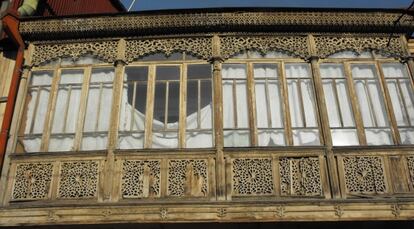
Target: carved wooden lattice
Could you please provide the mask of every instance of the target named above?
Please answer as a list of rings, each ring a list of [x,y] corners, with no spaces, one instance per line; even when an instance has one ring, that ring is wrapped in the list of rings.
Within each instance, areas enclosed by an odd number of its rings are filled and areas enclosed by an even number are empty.
[[[307,36],[260,36],[238,37],[228,36],[230,37],[221,37],[221,51],[222,57],[226,59],[245,50],[252,49],[256,50],[264,54],[271,50],[275,50],[285,52],[303,58],[308,57]]]
[[[80,161],[76,162],[63,162],[61,166],[60,175],[59,190],[59,194],[58,192],[60,198],[87,198],[96,197],[97,193],[98,175],[98,162],[94,161]]]
[[[399,56],[404,56],[403,46],[399,38],[392,38],[389,46],[387,46],[389,38],[387,37],[345,37],[323,36],[315,37],[316,48],[319,56],[324,58],[335,53],[348,50],[353,51],[359,54],[367,50],[374,50],[378,51],[382,54],[386,55]]]
[[[319,158],[281,158],[279,164],[281,192],[282,195],[305,196],[317,196],[322,195],[321,178],[320,171]]]
[[[82,55],[91,54],[102,60],[109,62],[114,62],[117,56],[117,51],[118,41],[103,41],[101,42],[72,43],[64,44],[43,44],[35,45],[32,62],[34,65],[38,65],[42,63],[56,58],[63,57],[70,57],[76,59],[82,56]]]
[[[408,168],[409,170],[411,182],[412,187],[413,186],[412,188],[414,188],[414,156],[409,156],[411,157],[407,157]]]
[[[180,197],[181,196],[194,197],[198,197],[207,196],[208,192],[208,173],[207,164],[208,164],[206,160],[170,160],[168,166],[168,195]]]
[[[378,194],[387,192],[386,183],[384,173],[383,165],[383,161],[380,157],[368,156],[360,156],[356,157],[345,157],[343,160],[344,166],[345,182],[348,193],[363,194]]]
[[[260,195],[273,194],[274,190],[272,166],[272,159],[234,159],[232,165],[233,163],[233,188],[232,192],[236,195]]]
[[[19,164],[17,165],[15,181],[13,191],[12,198],[16,200],[33,199],[43,199],[47,198],[49,193],[51,180],[52,180],[53,166],[51,163],[26,163],[24,164]]]
[[[160,161],[140,160],[128,160],[123,162],[122,179],[122,194],[124,198],[131,198],[154,197],[160,197]]]
[[[127,61],[131,62],[143,56],[154,53],[161,52],[168,56],[174,52],[180,52],[185,51],[191,54],[204,59],[210,59],[212,56],[212,38],[207,37],[203,38],[182,38],[160,39],[138,40],[128,40],[126,43],[126,51],[125,56]]]

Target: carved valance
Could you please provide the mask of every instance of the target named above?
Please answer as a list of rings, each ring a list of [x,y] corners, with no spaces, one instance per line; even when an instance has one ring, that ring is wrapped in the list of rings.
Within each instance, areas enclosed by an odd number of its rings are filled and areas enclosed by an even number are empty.
[[[404,56],[404,49],[400,39],[398,38],[392,38],[388,46],[389,38],[387,37],[351,37],[329,36],[316,36],[315,40],[317,55],[322,58],[325,58],[335,53],[348,50],[353,51],[359,54],[367,50],[375,50],[383,54],[393,56],[399,57]]]
[[[61,57],[70,57],[76,59],[82,56],[82,55],[91,54],[104,61],[109,62],[114,62],[117,55],[117,51],[118,41],[102,41],[100,42],[71,43],[61,44],[40,44],[34,46],[34,51],[32,61],[32,65],[38,65],[47,61],[55,59]]]
[[[138,59],[143,56],[159,52],[166,54],[168,56],[174,52],[182,52],[184,51],[203,59],[210,59],[212,56],[212,37],[197,37],[195,38],[180,38],[158,39],[134,40],[127,40],[126,45],[125,55],[127,62],[131,62]]]
[[[232,56],[245,50],[252,49],[256,50],[264,54],[267,52],[272,50],[285,52],[294,56],[304,58],[309,55],[308,50],[308,44],[306,36],[259,36],[239,37],[233,36],[231,37],[221,37],[221,53],[223,58],[226,59]]]

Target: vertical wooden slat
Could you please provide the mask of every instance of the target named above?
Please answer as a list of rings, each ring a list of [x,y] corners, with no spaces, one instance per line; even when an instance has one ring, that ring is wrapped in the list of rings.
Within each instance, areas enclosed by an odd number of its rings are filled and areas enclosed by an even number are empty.
[[[250,136],[251,146],[257,146],[257,141],[258,135],[257,137],[256,117],[256,110],[255,97],[254,78],[253,80],[254,74],[253,69],[253,65],[250,61],[247,65],[247,98],[249,114],[249,122]]]
[[[145,128],[145,139],[144,148],[151,148],[152,146],[152,133],[153,113],[154,104],[155,86],[155,65],[151,65],[149,67],[148,76],[148,80],[147,101],[146,107]]]
[[[379,63],[379,61],[376,61],[375,66],[378,73],[379,71],[379,76],[380,80],[379,81],[381,89],[381,91],[385,96],[385,104],[387,112],[387,116],[390,121],[391,127],[392,136],[394,141],[394,145],[395,144],[401,145],[401,140],[398,128],[398,124],[397,123],[392,105],[392,101],[391,98],[385,79],[384,73]]]
[[[61,64],[57,65],[54,71],[54,75],[53,76],[51,89],[47,108],[48,112],[46,118],[45,116],[44,131],[40,148],[40,150],[44,152],[48,151],[49,146],[49,142],[51,130],[53,123],[54,116],[56,111],[55,110],[60,79],[61,73],[60,65]]]
[[[278,70],[279,70],[278,74],[279,74],[281,88],[281,92],[283,99],[283,109],[282,107],[284,114],[284,125],[285,129],[286,143],[289,147],[293,145],[293,141],[292,126],[290,112],[289,102],[288,89],[286,75],[285,66],[285,62],[280,62]]]
[[[398,155],[396,156],[389,156],[388,159],[389,166],[387,167],[389,168],[387,172],[390,174],[390,179],[388,179],[390,182],[394,193],[405,193],[409,191],[408,184],[407,182],[409,179],[405,170],[404,162],[404,158],[402,156]]]
[[[350,100],[352,108],[354,115],[357,132],[360,145],[367,145],[367,143],[365,133],[364,126],[360,110],[359,109],[358,100],[355,89],[353,81],[351,69],[349,63],[344,63],[344,65],[345,75],[349,92]]]
[[[180,106],[179,113],[179,140],[179,148],[185,148],[186,146],[186,119],[187,98],[187,64],[182,64],[180,70],[181,68],[180,75],[180,89],[179,108]]]
[[[90,82],[92,71],[91,67],[87,67],[84,71],[84,73],[80,102],[80,108],[77,121],[76,124],[75,134],[74,147],[75,151],[78,151],[81,147],[82,140],[83,134],[83,130],[86,114],[87,104],[89,89]]]
[[[279,169],[280,171],[279,162],[280,158],[277,156],[273,155],[272,160],[272,171],[274,186],[274,196],[279,197],[280,197],[281,193],[280,176],[280,174]]]

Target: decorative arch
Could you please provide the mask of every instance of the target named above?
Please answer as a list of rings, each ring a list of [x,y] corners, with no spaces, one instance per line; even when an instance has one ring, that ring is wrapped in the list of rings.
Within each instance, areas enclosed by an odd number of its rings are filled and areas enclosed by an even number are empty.
[[[230,36],[226,37],[220,37],[221,43],[221,54],[224,59],[228,59],[236,54],[246,50],[253,49],[258,51],[264,54],[265,53],[271,50],[284,52],[289,54],[295,56],[302,58],[306,58],[309,54],[307,44],[308,44],[306,36],[259,36],[239,37]]]
[[[135,61],[141,57],[151,54],[161,52],[168,56],[175,52],[179,52],[184,51],[197,57],[208,60],[212,57],[212,37],[204,38],[181,38],[159,39],[133,40],[126,41],[126,49],[125,53],[126,61],[129,62]]]
[[[70,57],[74,59],[77,59],[84,55],[90,54],[95,56],[99,59],[106,62],[114,62],[117,56],[118,41],[103,41],[101,42],[90,42],[78,43],[56,44],[42,44],[34,46],[34,52],[32,60],[32,65],[38,65],[47,61],[62,57]]]
[[[382,54],[389,56],[400,57],[405,55],[404,51],[403,46],[399,38],[392,38],[390,42],[389,47],[388,45],[389,37],[345,37],[323,36],[315,36],[315,41],[318,57],[325,58],[333,54],[345,51],[351,51],[360,54],[367,50],[373,50],[377,51]]]

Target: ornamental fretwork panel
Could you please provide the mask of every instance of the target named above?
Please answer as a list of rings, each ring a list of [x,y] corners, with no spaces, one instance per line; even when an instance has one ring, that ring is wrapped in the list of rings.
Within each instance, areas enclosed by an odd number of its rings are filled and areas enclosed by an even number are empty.
[[[159,39],[135,40],[127,40],[126,45],[125,56],[127,61],[131,62],[143,56],[159,52],[161,52],[168,56],[174,52],[182,52],[184,51],[203,59],[208,59],[212,57],[212,37],[191,37],[189,38],[181,38]]]
[[[400,38],[392,38],[388,46],[389,38],[384,36],[315,36],[315,53],[310,53],[309,41],[308,37],[305,33],[304,35],[277,35],[255,36],[220,36],[220,54],[223,59],[227,59],[237,54],[246,50],[256,50],[264,54],[269,51],[280,51],[299,58],[305,59],[312,55],[316,55],[320,57],[325,58],[335,53],[347,50],[360,53],[366,50],[374,50],[386,55],[394,57],[405,57],[406,53]],[[52,44],[35,44],[32,59],[32,65],[38,65],[51,60],[62,57],[69,57],[75,59],[88,54],[93,55],[106,62],[111,63],[119,59],[125,58],[125,62],[132,62],[144,56],[160,52],[168,56],[175,52],[185,52],[203,59],[208,60],[213,57],[214,44],[212,37],[183,37],[181,38],[139,39],[127,40],[125,45],[120,45],[120,41],[103,41],[87,42]]]
[[[23,200],[44,199],[48,198],[50,190],[52,177],[53,167],[53,163],[23,163],[17,165],[14,185],[12,193],[12,200]]]
[[[322,194],[321,174],[320,166],[318,158],[281,158],[280,163],[280,175],[281,191],[281,195],[286,196],[317,196]]]
[[[253,159],[234,159],[232,163],[233,173],[233,195],[261,195],[272,194],[274,193],[274,189],[272,161],[271,159],[259,158]]]
[[[161,172],[160,168],[161,162],[158,160],[125,160],[122,165],[122,198],[137,198],[156,197],[160,197],[160,180]]]
[[[367,50],[374,50],[380,52],[381,54],[395,56],[404,56],[405,54],[403,46],[401,42],[400,38],[393,38],[389,41],[389,37],[362,37],[336,36],[315,36],[315,43],[318,56],[325,58],[335,53],[343,51],[353,51],[359,54]]]
[[[168,190],[167,192],[169,196],[174,196],[181,197],[179,196],[196,197],[204,197],[208,195],[208,175],[207,160],[170,160],[168,166]]]
[[[66,162],[62,163],[60,170],[60,175],[58,197],[71,199],[72,198],[93,198],[97,196],[98,174],[99,164],[95,161],[75,161],[73,162]]]
[[[408,157],[407,158],[408,167],[410,178],[411,188],[414,189],[414,156],[410,156]]]
[[[117,54],[118,41],[101,41],[97,42],[70,43],[62,44],[35,44],[34,49],[32,60],[32,64],[37,65],[57,58],[64,57],[68,57],[76,59],[86,54],[90,54],[95,56],[104,61],[109,62],[113,62],[116,60]]]
[[[229,36],[227,37],[221,37],[221,53],[224,59],[230,58],[232,56],[241,52],[249,49],[253,49],[258,51],[264,54],[267,52],[272,50],[285,52],[299,57],[304,58],[309,55],[308,50],[307,44],[308,44],[306,36]]]
[[[324,194],[322,188],[322,175],[325,171],[321,171],[320,160],[318,157],[282,157],[277,159],[271,158],[240,158],[232,160],[232,194],[235,196],[249,196],[276,195],[277,192],[282,196],[299,196],[306,197],[321,196]],[[274,184],[279,184],[278,188]]]
[[[384,162],[382,157],[374,156],[349,156],[343,158],[344,170],[344,174],[346,190],[347,194],[367,194],[371,195],[376,194],[384,194],[388,192],[386,177],[384,167]]]

